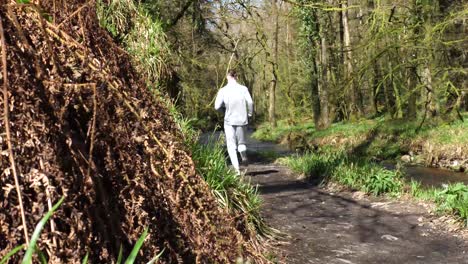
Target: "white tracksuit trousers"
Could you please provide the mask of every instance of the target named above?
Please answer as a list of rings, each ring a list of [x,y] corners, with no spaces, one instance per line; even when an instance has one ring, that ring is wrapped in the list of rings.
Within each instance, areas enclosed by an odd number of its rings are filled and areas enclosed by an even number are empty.
[[[229,125],[225,123],[224,126],[226,141],[227,148],[230,159],[233,166],[237,173],[240,174],[239,162],[237,155],[237,151],[241,152],[245,152],[247,150],[245,136],[246,125],[240,126],[235,126]]]

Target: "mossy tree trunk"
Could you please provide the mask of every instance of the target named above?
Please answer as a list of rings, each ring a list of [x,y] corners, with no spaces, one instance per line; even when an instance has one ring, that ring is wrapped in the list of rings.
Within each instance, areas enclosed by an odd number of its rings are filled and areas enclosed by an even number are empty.
[[[276,111],[276,93],[278,82],[278,59],[279,25],[279,19],[278,0],[273,1],[273,12],[275,19],[274,40],[273,46],[274,52],[272,64],[272,78],[269,89],[269,106],[268,111],[269,117],[269,121],[272,126],[275,127],[277,126]]]

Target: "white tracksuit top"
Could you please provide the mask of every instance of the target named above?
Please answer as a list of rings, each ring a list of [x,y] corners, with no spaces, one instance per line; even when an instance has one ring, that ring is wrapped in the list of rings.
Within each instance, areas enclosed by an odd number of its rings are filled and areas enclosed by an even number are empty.
[[[224,120],[225,124],[233,126],[240,126],[248,124],[248,117],[252,116],[253,110],[253,102],[247,87],[244,86],[234,81],[230,81],[226,86],[220,89],[217,95],[215,102],[215,109],[220,110],[224,105],[225,109],[225,113]]]

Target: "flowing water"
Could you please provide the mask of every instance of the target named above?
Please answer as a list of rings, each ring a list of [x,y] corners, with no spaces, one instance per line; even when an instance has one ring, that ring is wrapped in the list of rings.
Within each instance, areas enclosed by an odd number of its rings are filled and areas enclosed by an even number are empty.
[[[413,180],[421,182],[422,185],[426,187],[440,187],[444,185],[444,184],[448,184],[460,182],[468,185],[468,173],[456,172],[452,171],[443,169],[426,167],[420,166],[413,166],[405,166],[403,169],[405,173],[405,177],[409,180]],[[385,162],[384,161],[383,166],[389,169],[395,169],[395,163]]]

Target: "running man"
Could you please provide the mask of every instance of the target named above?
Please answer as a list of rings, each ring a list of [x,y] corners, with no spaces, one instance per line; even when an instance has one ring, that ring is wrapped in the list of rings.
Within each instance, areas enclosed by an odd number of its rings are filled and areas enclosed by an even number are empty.
[[[239,151],[243,164],[247,163],[246,133],[246,129],[248,122],[248,118],[252,116],[253,110],[253,101],[247,88],[237,82],[237,74],[235,70],[229,70],[227,76],[228,84],[219,90],[215,102],[215,109],[219,111],[224,107],[225,108],[224,119],[224,128],[228,153],[232,164],[238,175],[240,174],[239,162],[237,156],[237,151]]]

